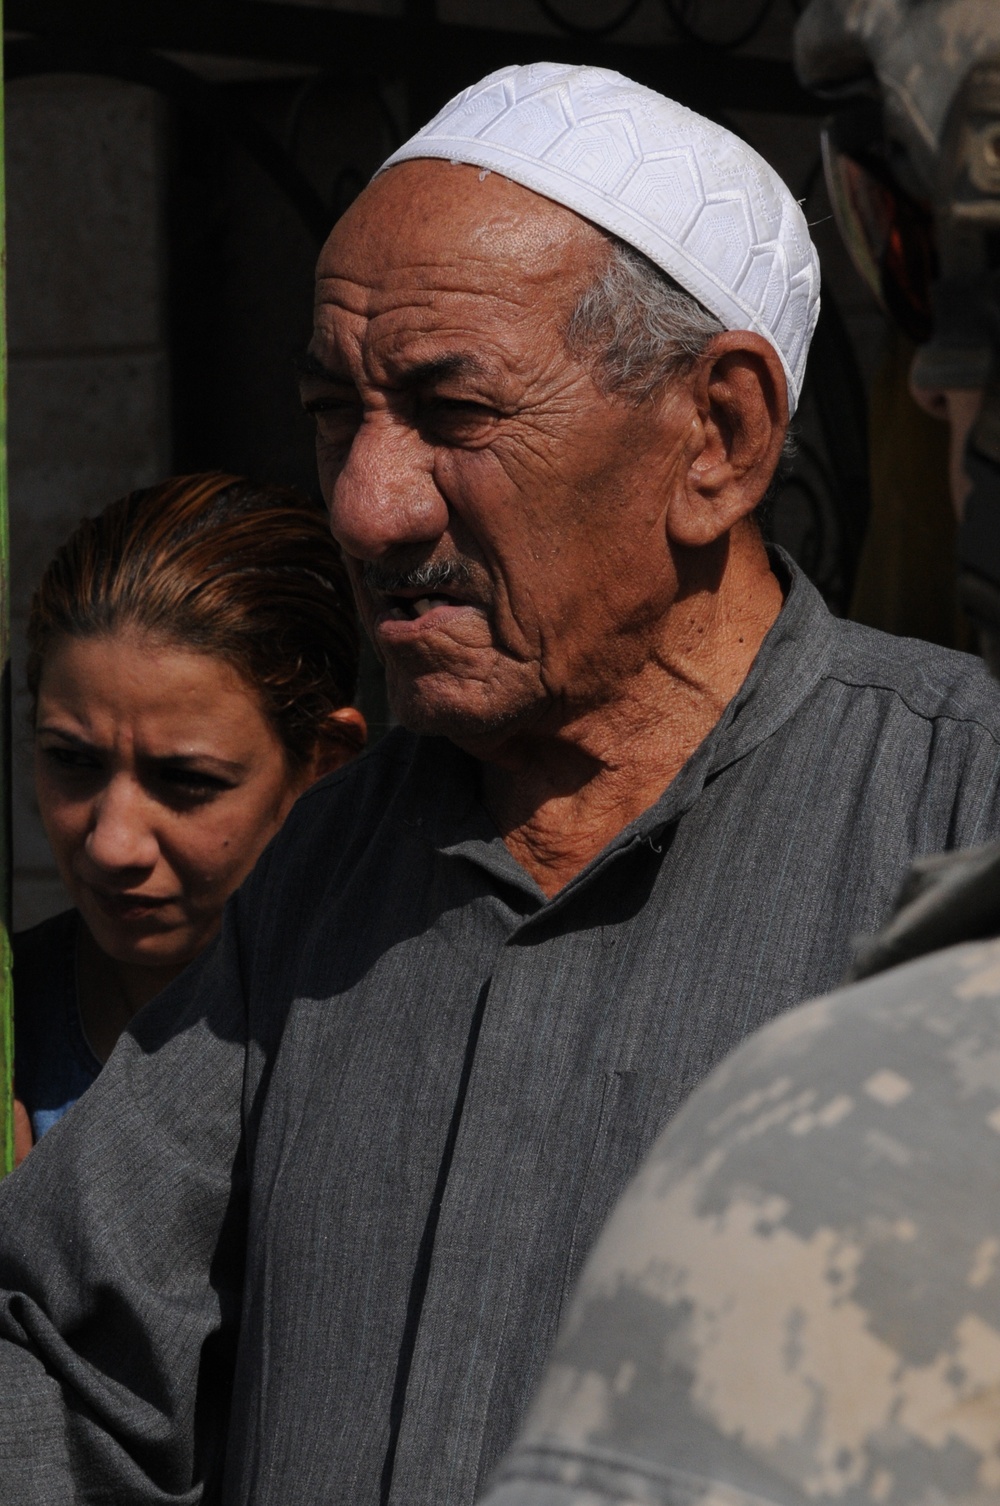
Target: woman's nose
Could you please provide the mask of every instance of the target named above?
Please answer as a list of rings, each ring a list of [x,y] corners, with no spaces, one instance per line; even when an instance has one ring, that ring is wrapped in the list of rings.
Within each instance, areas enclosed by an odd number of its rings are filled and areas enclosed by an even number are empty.
[[[148,870],[155,865],[159,852],[159,844],[152,824],[148,798],[134,781],[126,777],[115,777],[110,780],[95,805],[91,824],[84,843],[87,858],[96,866],[107,872],[129,869]]]

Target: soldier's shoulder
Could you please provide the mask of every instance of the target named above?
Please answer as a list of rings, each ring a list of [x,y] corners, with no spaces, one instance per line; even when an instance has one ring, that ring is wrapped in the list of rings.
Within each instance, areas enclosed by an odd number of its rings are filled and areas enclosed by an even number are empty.
[[[961,1436],[969,1446],[957,1458],[951,1433],[935,1419],[976,1415],[977,1397],[996,1375],[970,1359],[977,1343],[1000,1332],[1000,939],[942,951],[790,1011],[744,1042],[691,1096],[629,1186],[584,1268],[556,1354],[507,1477],[537,1480],[555,1457],[570,1460],[577,1485],[639,1477],[682,1482],[730,1480],[759,1499],[844,1500],[874,1457],[884,1462],[885,1487],[857,1499],[906,1506],[918,1481],[941,1499],[970,1498],[1000,1445],[1000,1412]]]

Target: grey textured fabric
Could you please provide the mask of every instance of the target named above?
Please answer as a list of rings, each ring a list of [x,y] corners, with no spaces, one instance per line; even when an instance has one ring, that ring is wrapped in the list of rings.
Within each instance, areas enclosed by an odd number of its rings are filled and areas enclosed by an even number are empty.
[[[550,902],[512,859],[479,803],[477,765],[444,741],[394,733],[369,756],[308,793],[229,909],[219,945],[142,1014],[93,1087],[0,1190],[0,1396],[19,1399],[0,1416],[0,1499],[57,1506],[64,1502],[192,1503],[453,1506],[469,1502],[514,1434],[550,1349],[566,1295],[604,1218],[665,1122],[699,1079],[752,1028],[843,975],[853,935],[883,922],[913,856],[1000,833],[1000,696],[978,661],[833,620],[803,576],[793,572],[785,605],[739,695],[661,799]]]
[[[1000,842],[976,848],[932,855],[915,861],[900,893],[896,913],[879,932],[858,942],[849,976],[856,981],[918,957],[965,941],[985,939],[1000,934]]]
[[[1000,1485],[1000,940],[953,948],[788,1013],[745,1043],[700,1087],[661,1138],[617,1208],[588,1260],[538,1400],[481,1506],[730,1506],[766,1501],[777,1506],[997,1506]]]

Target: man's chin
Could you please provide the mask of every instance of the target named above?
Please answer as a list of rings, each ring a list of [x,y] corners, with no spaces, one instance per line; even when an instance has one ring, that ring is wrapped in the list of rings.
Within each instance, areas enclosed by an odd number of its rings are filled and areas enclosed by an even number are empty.
[[[426,680],[409,681],[401,677],[391,677],[388,687],[390,709],[399,724],[418,735],[445,737],[471,752],[488,747],[512,734],[525,718],[528,708],[507,697],[501,698],[480,683],[428,684]]]

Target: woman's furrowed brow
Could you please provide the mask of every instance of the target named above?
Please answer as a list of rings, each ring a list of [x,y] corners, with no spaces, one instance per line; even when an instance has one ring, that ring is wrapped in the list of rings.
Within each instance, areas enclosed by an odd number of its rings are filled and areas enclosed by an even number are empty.
[[[87,738],[68,729],[58,723],[42,720],[37,723],[33,730],[36,736],[40,735],[55,736],[65,742],[81,749],[90,749],[93,745]]]

